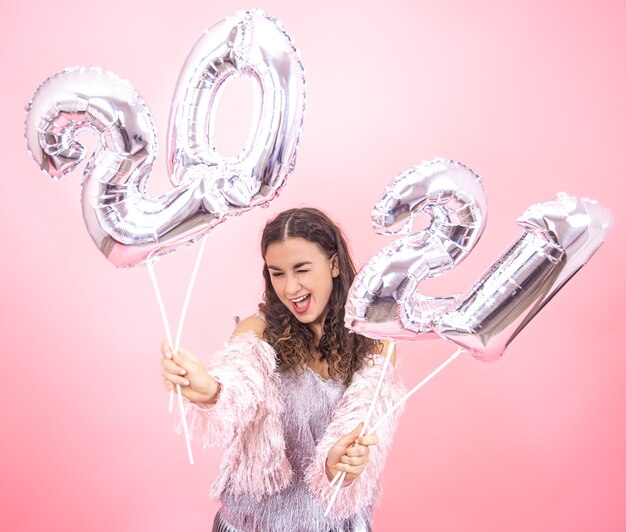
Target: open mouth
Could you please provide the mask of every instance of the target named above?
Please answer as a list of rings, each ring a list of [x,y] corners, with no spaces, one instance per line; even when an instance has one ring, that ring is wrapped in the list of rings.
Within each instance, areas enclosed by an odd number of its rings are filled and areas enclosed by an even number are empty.
[[[311,300],[310,294],[305,295],[300,298],[291,301],[293,308],[296,313],[301,314],[307,312],[310,306]]]

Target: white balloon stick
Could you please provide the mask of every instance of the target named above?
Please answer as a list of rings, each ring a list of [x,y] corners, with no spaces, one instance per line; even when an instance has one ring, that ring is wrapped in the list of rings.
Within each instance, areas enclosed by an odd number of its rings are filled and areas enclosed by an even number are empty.
[[[376,402],[377,402],[385,375],[388,367],[391,355],[395,346],[395,342],[390,339],[384,363],[369,409],[362,428],[359,435],[359,438],[365,434],[372,416]],[[325,512],[325,516],[328,516],[330,510],[334,504],[346,476],[346,472],[338,472],[333,479],[331,483],[331,487],[337,482],[338,482],[337,486],[328,504]]]

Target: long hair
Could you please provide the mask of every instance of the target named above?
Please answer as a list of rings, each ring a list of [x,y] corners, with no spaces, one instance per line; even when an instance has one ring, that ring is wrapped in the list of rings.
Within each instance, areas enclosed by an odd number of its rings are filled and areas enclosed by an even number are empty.
[[[282,242],[291,237],[300,237],[318,245],[329,259],[336,254],[338,263],[339,275],[333,278],[333,287],[328,306],[319,347],[321,358],[328,360],[330,377],[349,384],[355,372],[360,369],[371,354],[380,352],[383,346],[376,341],[348,331],[344,325],[345,305],[349,289],[354,279],[356,272],[344,238],[339,228],[322,212],[313,208],[301,208],[284,211],[266,224],[262,235],[261,250],[264,261],[269,245]],[[266,318],[265,338],[276,350],[280,370],[292,368],[297,371],[308,362],[315,347],[313,333],[307,325],[300,322],[282,303],[273,288],[269,271],[264,262],[263,273],[265,284],[263,301],[258,307]]]

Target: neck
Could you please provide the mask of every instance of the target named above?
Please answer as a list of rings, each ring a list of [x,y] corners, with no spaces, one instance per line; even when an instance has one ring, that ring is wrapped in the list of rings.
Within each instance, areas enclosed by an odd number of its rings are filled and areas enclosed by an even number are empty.
[[[313,341],[315,346],[318,347],[322,336],[323,328],[321,324],[313,323],[309,326],[313,333]]]
[[[315,346],[319,346],[320,341],[323,334],[323,327],[327,313],[327,309],[316,321],[309,324],[309,328],[313,333],[313,341]]]

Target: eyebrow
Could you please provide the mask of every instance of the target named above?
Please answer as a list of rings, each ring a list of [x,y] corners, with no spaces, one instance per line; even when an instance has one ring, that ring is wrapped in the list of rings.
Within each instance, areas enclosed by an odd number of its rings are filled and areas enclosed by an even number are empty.
[[[303,261],[293,265],[293,269],[297,269],[303,266],[313,264],[311,261]],[[280,271],[281,269],[275,266],[269,265],[267,265],[267,268],[270,269],[274,270],[278,270]]]

